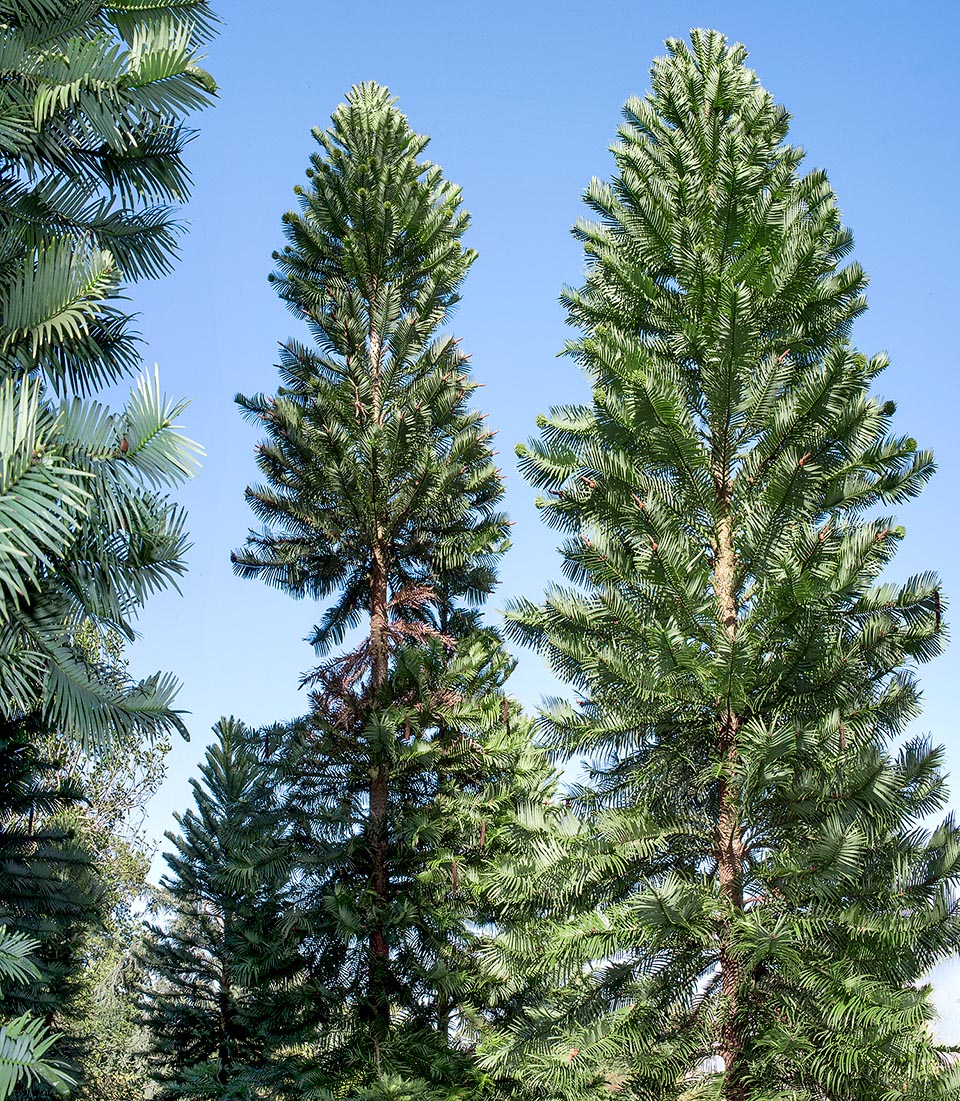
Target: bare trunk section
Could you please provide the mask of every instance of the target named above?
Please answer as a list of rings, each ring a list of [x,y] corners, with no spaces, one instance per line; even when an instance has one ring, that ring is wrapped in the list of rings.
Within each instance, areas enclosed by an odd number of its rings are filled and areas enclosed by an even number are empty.
[[[718,786],[718,811],[715,839],[715,852],[720,892],[733,910],[741,910],[743,906],[742,866],[744,851],[739,809],[739,794],[734,776],[738,753],[737,739],[740,719],[728,700],[722,702],[719,716],[717,748],[724,767]],[[721,975],[721,993],[726,1005],[718,1039],[718,1054],[722,1057],[725,1069],[724,1101],[745,1101],[746,1095],[739,1067],[743,1038],[738,1020],[742,969],[731,949],[732,932],[730,919],[724,916],[719,929],[719,960]],[[716,486],[721,510],[713,575],[715,596],[728,641],[732,647],[736,639],[738,612],[736,596],[736,561],[730,512],[730,478],[725,473]]]
[[[373,314],[373,300],[368,306],[368,343],[369,365],[371,374],[372,408],[373,420],[376,425],[381,422],[383,398],[382,391],[382,361],[383,355],[381,334],[374,323]],[[376,287],[374,287],[374,297],[376,294]]]

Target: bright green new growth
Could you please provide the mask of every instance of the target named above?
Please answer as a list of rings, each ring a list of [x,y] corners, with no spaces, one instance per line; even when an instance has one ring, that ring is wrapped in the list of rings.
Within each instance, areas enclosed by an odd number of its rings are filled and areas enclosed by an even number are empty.
[[[960,943],[957,896],[960,843],[952,817],[931,832],[923,823],[945,803],[941,752],[916,737],[894,747],[919,707],[913,667],[938,653],[943,643],[942,600],[933,574],[894,584],[880,581],[903,533],[887,510],[918,493],[933,471],[932,456],[890,429],[894,406],[869,393],[887,360],[864,357],[848,344],[852,322],[865,307],[864,278],[823,171],[800,175],[801,152],[786,143],[788,117],[745,66],[746,51],[715,32],[696,31],[653,65],[651,95],[626,103],[612,183],[592,182],[584,198],[597,219],[576,226],[587,260],[586,286],[563,297],[581,337],[568,346],[594,384],[591,404],[552,410],[539,440],[520,450],[522,470],[551,497],[540,501],[546,520],[566,533],[563,570],[573,585],[512,608],[513,633],[538,648],[578,693],[577,706],[556,702],[542,719],[543,730],[561,755],[587,754],[592,770],[574,799],[588,821],[529,882],[531,901],[549,890],[555,924],[513,933],[489,955],[510,990],[510,973],[526,965],[531,988],[553,996],[520,1014],[488,1051],[486,1064],[517,1066],[548,1093],[606,1088],[644,1098],[878,1098],[954,1096],[958,1076],[945,1072],[927,1031],[933,1012],[922,976]]]

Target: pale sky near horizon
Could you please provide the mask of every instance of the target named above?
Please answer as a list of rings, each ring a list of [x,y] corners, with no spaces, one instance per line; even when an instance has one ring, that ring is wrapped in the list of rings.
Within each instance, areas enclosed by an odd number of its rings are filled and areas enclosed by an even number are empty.
[[[147,831],[156,843],[190,799],[189,785],[217,717],[233,713],[253,726],[295,715],[306,705],[297,680],[314,659],[303,639],[320,610],[232,576],[228,557],[252,521],[243,500],[244,486],[254,478],[254,432],[240,421],[233,395],[275,388],[276,345],[296,329],[266,281],[272,251],[283,243],[280,224],[313,149],[310,126],[323,126],[352,83],[372,79],[389,85],[414,128],[433,136],[429,154],[460,185],[474,220],[467,240],[480,253],[452,326],[470,352],[480,403],[498,432],[515,538],[490,615],[514,595],[536,596],[560,573],[556,534],[541,524],[515,468],[513,446],[533,432],[537,413],[586,393],[574,364],[556,356],[567,334],[557,298],[562,284],[579,282],[583,261],[568,228],[582,212],[579,196],[591,176],[610,176],[610,144],[624,99],[648,90],[650,63],[668,36],[684,36],[691,26],[711,26],[746,44],[761,81],[793,114],[791,141],[808,149],[807,167],[826,167],[858,246],[854,252],[871,277],[870,312],[856,324],[855,340],[864,352],[888,351],[893,361],[880,389],[898,403],[897,427],[935,450],[941,470],[924,496],[900,511],[908,532],[892,576],[934,569],[943,576],[946,596],[960,592],[956,346],[949,326],[957,311],[958,69],[950,52],[960,30],[958,5],[819,0],[800,5],[652,0],[643,4],[543,2],[318,4],[302,0],[277,0],[268,9],[249,0],[219,0],[223,27],[205,62],[220,84],[219,104],[194,120],[200,132],[188,155],[195,181],[181,261],[172,277],[132,290],[148,363],[158,360],[166,390],[194,399],[183,423],[207,451],[203,472],[183,492],[194,544],[181,598],[170,592],[153,600],[139,622],[142,637],[130,654],[135,673],[172,668],[180,677],[193,740],[174,746],[167,780],[152,805]],[[946,745],[955,806],[960,804],[960,747],[950,707],[960,668],[955,649],[921,671],[927,709],[917,728]],[[534,654],[521,654],[511,690],[530,709],[558,687]],[[954,960],[935,975],[944,1035],[960,1044],[960,969]]]

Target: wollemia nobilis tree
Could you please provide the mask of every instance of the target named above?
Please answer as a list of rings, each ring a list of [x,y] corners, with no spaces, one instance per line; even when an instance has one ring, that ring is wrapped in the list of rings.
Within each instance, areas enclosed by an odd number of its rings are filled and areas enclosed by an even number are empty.
[[[651,94],[626,103],[611,183],[592,182],[585,198],[596,219],[576,226],[587,257],[586,285],[563,296],[581,336],[568,346],[593,385],[592,402],[542,417],[542,439],[520,450],[527,477],[552,496],[540,503],[548,522],[570,535],[562,550],[569,586],[511,609],[513,627],[578,691],[578,705],[554,704],[541,721],[557,750],[592,762],[574,800],[590,821],[562,856],[571,869],[565,888],[553,894],[557,924],[505,937],[494,958],[532,967],[531,984],[554,984],[553,1002],[517,1017],[487,1053],[489,1065],[519,1065],[549,1093],[601,1086],[635,1097],[830,1098],[956,1097],[958,1073],[946,1069],[931,1038],[928,969],[960,944],[957,898],[960,846],[952,816],[931,830],[926,823],[946,802],[940,750],[905,734],[920,699],[912,668],[938,654],[944,637],[942,598],[932,573],[896,585],[881,580],[904,533],[887,511],[918,493],[933,471],[932,456],[890,428],[895,407],[870,392],[887,360],[862,356],[850,343],[851,322],[865,309],[865,280],[823,171],[800,172],[802,153],[787,143],[788,117],[745,66],[746,51],[714,32],[695,31],[653,64]],[[556,863],[530,880],[531,898],[542,904],[544,882],[560,883]]]
[[[281,347],[280,386],[274,397],[237,398],[246,415],[266,431],[256,459],[265,483],[248,490],[247,499],[265,525],[233,559],[239,573],[328,604],[311,640],[324,661],[307,679],[313,688],[312,710],[272,752],[271,762],[283,775],[304,845],[301,908],[311,930],[305,945],[326,988],[327,1018],[314,1067],[317,1086],[398,1090],[396,1077],[463,1084],[472,1037],[466,1006],[473,922],[484,920],[474,870],[492,852],[500,826],[525,799],[542,800],[551,785],[549,770],[502,687],[511,667],[495,633],[480,626],[477,607],[495,586],[497,563],[507,544],[508,522],[498,510],[503,488],[480,412],[471,409],[467,358],[454,338],[441,332],[475,254],[461,243],[468,224],[458,188],[444,180],[439,168],[420,158],[428,139],[413,132],[386,89],[366,83],[353,88],[326,130],[313,130],[317,143],[298,211],[284,216],[288,244],[278,256],[278,293],[313,333],[315,348],[291,341]]]

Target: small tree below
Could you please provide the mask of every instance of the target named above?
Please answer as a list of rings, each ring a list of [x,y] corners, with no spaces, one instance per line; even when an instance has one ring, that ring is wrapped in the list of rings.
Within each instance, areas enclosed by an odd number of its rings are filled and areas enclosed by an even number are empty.
[[[171,872],[162,879],[161,918],[150,926],[145,955],[147,983],[143,996],[143,1015],[152,1037],[151,1063],[161,1098],[253,1097],[260,1089],[273,1096],[286,1096],[296,1082],[295,1064],[287,1048],[303,1037],[305,1000],[299,991],[305,975],[296,932],[288,923],[291,859],[284,824],[271,788],[270,774],[257,759],[258,738],[235,719],[223,719],[215,726],[216,742],[207,752],[199,781],[193,780],[195,807],[177,818],[181,833],[168,835],[176,850],[166,856]]]

